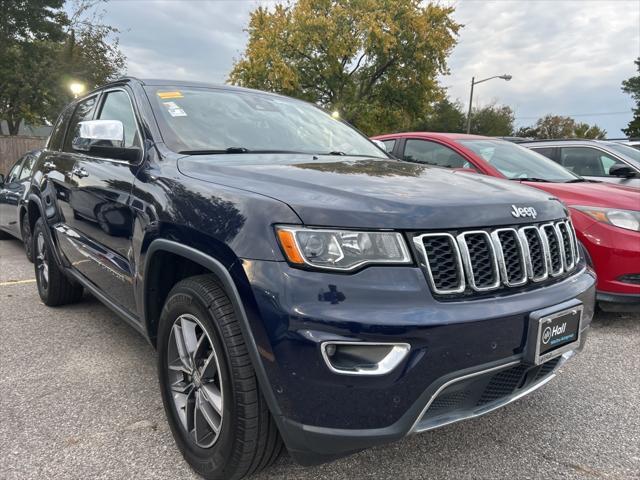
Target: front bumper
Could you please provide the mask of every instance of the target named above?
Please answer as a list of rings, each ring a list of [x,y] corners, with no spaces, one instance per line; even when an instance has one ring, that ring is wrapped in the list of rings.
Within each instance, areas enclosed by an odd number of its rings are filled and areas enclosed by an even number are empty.
[[[450,389],[468,387],[463,377],[471,374],[474,380],[467,395],[482,395],[481,390],[491,384],[491,373],[497,374],[522,364],[530,313],[574,299],[580,300],[585,306],[582,343],[592,317],[595,294],[595,278],[587,268],[555,284],[500,297],[444,302],[433,300],[421,269],[406,267],[372,267],[352,275],[344,275],[296,270],[284,263],[243,260],[243,266],[251,287],[266,338],[258,345],[268,382],[278,403],[277,422],[286,445],[294,458],[302,464],[322,463],[366,448],[396,440],[408,434],[484,413],[516,398],[550,378],[557,365],[540,377],[528,371],[511,391],[480,405],[470,397],[437,415],[432,415]],[[393,372],[379,377],[346,376],[330,371],[320,354],[320,345],[327,341],[354,340],[373,342],[405,342],[411,345],[410,354]]]
[[[613,303],[637,303],[632,300],[637,297],[637,302],[640,302],[640,284],[622,281],[624,275],[640,275],[640,233],[597,222],[592,222],[587,226],[583,226],[576,216],[576,234],[587,250],[591,261],[598,277],[597,288],[599,295],[598,301]]]
[[[613,293],[598,291],[596,297],[598,304],[604,311],[611,312],[640,312],[640,294],[625,294]]]

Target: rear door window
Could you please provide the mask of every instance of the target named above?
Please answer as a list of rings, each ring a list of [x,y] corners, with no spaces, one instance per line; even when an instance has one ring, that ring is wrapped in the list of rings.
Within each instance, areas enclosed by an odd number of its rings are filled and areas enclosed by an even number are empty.
[[[23,164],[22,169],[19,175],[19,180],[22,180],[27,178],[30,177],[35,161],[35,156],[33,155],[28,155],[25,159]]]
[[[92,119],[96,104],[97,96],[93,96],[82,101],[77,105],[71,118],[67,131],[64,146],[64,151],[70,152],[74,151],[72,148],[72,141],[77,132],[79,122]]]
[[[405,143],[404,153],[403,158],[408,161],[417,162],[437,166],[448,168],[459,168],[468,167],[469,165],[466,159],[456,152],[448,147],[431,141],[415,139],[408,139]]]
[[[52,132],[47,145],[47,148],[51,150],[57,151],[61,150],[64,139],[65,134],[67,125],[70,117],[73,112],[73,108],[67,107],[60,115],[56,123],[53,128]]]

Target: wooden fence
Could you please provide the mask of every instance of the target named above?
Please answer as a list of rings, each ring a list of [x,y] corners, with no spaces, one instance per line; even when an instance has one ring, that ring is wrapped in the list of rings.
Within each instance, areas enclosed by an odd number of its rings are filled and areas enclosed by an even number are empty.
[[[13,164],[26,152],[43,147],[47,139],[43,137],[21,136],[0,136],[0,172],[6,175]]]

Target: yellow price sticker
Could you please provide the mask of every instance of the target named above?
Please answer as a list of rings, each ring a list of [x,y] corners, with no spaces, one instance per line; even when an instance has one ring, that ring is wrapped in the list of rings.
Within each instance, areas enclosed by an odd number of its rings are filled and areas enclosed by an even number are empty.
[[[168,99],[183,98],[183,94],[179,91],[168,91],[162,92],[160,91],[156,94],[162,99]]]

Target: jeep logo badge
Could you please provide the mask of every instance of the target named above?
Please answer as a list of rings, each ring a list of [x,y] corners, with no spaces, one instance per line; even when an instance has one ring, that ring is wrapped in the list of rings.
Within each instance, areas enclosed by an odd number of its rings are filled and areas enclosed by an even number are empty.
[[[526,217],[532,217],[534,220],[537,216],[537,211],[532,207],[518,207],[512,204],[512,209],[511,213],[513,217],[517,218]]]

